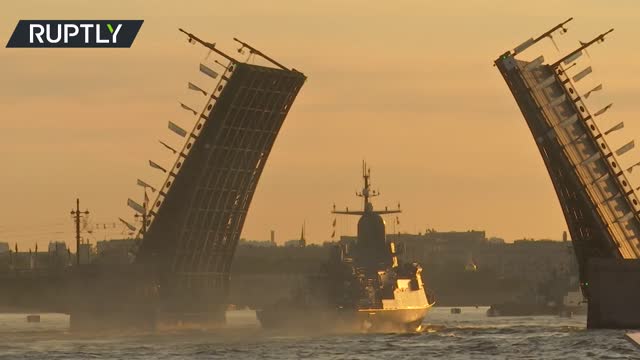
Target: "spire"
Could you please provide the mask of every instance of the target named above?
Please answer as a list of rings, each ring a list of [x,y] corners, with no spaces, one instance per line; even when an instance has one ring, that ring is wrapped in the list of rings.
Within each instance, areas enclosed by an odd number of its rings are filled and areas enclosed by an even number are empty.
[[[306,246],[305,231],[305,223],[304,221],[302,227],[301,232],[301,236],[299,241],[299,245],[300,247],[304,247]]]

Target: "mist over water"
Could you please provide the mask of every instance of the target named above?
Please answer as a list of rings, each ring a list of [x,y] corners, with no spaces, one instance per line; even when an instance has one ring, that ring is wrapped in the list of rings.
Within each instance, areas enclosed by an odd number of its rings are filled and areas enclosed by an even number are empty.
[[[202,331],[196,330],[153,333],[116,333],[104,335],[69,333],[68,328],[68,316],[56,314],[42,314],[40,323],[27,323],[24,314],[0,314],[0,359],[250,359],[446,359],[640,359],[640,351],[624,339],[624,331],[608,330],[585,330],[586,316],[576,316],[572,318],[547,317],[506,317],[490,318],[485,316],[486,307],[478,308],[462,308],[462,315],[450,314],[450,308],[434,308],[426,318],[423,330],[417,333],[357,334],[326,334],[310,328],[308,333],[280,331],[269,331],[261,329],[253,311],[233,311],[228,313],[228,324],[225,329]]]

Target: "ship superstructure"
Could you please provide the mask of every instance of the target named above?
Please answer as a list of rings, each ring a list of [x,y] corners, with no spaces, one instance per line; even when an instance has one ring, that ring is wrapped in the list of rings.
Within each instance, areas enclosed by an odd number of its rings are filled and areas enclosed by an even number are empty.
[[[338,307],[357,311],[357,318],[366,325],[376,327],[400,325],[409,329],[415,329],[420,325],[430,306],[426,294],[421,274],[423,268],[417,263],[399,264],[394,241],[386,241],[385,222],[381,215],[400,213],[400,208],[396,209],[374,210],[371,198],[381,195],[378,191],[371,189],[370,170],[363,161],[363,172],[364,188],[356,195],[363,199],[363,211],[333,211],[334,214],[351,215],[359,215],[357,241],[351,246],[342,243],[328,266],[330,277],[344,280],[332,282],[338,287],[332,289]],[[343,296],[348,293],[352,296]]]
[[[283,325],[306,326],[309,321],[315,321],[315,325],[334,326],[338,328],[352,328],[373,331],[415,330],[420,327],[425,316],[432,304],[429,303],[421,275],[422,267],[416,263],[401,264],[398,260],[394,242],[386,240],[385,222],[381,215],[400,213],[400,209],[374,210],[370,199],[381,194],[371,189],[370,178],[370,169],[363,163],[364,188],[356,195],[363,198],[363,209],[359,211],[338,211],[334,209],[331,213],[338,214],[359,216],[357,241],[351,242],[340,242],[334,249],[321,277],[312,280],[305,296],[301,296],[294,302],[258,312],[258,316],[264,327],[274,327]],[[319,313],[323,314],[322,324],[316,323]],[[292,315],[297,312],[306,314],[299,317]],[[292,323],[291,318],[300,318]]]

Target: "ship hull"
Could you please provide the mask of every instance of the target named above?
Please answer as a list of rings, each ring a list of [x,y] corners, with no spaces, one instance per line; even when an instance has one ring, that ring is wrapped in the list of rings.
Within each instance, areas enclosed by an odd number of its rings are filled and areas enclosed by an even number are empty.
[[[415,331],[419,329],[431,306],[420,308],[394,309],[373,309],[359,310],[356,314],[356,323],[361,325],[365,330],[380,332],[391,331]]]
[[[285,329],[327,332],[335,331],[340,332],[411,332],[419,329],[431,306],[400,309],[372,309],[350,310],[308,309],[287,309],[277,310],[269,309],[259,310],[255,313],[263,328],[268,329]]]

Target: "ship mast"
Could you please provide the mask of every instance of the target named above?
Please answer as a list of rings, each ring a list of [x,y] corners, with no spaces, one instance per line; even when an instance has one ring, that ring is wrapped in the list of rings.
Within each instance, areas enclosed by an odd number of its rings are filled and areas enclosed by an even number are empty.
[[[364,160],[362,166],[364,186],[361,192],[355,195],[363,198],[364,202],[363,208],[365,212],[369,212],[373,210],[373,206],[369,200],[372,197],[379,196],[379,193],[374,190],[372,191],[370,187],[370,183],[369,181],[371,174],[369,167],[368,169]]]
[[[400,213],[401,211],[399,204],[398,209],[390,210],[385,206],[385,210],[374,210],[369,198],[375,197],[380,195],[380,192],[376,190],[371,190],[370,178],[371,174],[370,168],[368,168],[364,160],[362,164],[363,178],[364,186],[361,192],[356,192],[356,196],[363,198],[363,211],[349,211],[347,207],[345,211],[339,211],[335,210],[335,204],[334,207],[333,214],[353,215],[364,215],[365,213],[386,214]]]

